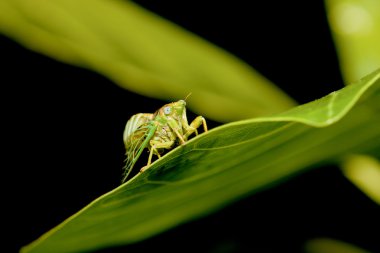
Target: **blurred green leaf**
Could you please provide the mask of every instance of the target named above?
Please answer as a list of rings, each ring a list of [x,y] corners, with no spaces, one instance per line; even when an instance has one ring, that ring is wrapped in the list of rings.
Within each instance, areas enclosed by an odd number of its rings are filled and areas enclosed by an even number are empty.
[[[371,253],[368,251],[348,243],[333,239],[327,238],[317,238],[308,241],[305,246],[306,253]]]
[[[93,250],[110,246],[127,244],[142,240],[179,224],[213,212],[238,199],[273,185],[295,174],[303,172],[307,169],[322,163],[329,163],[340,160],[344,156],[352,152],[360,152],[380,156],[380,70],[356,83],[316,101],[295,108],[287,112],[275,116],[235,122],[214,129],[193,139],[172,151],[154,163],[144,172],[136,176],[126,183],[99,198],[30,245],[24,248],[22,252],[76,252]]]
[[[350,83],[380,67],[380,1],[374,0],[326,0],[325,2],[327,7],[328,17],[331,27],[340,62],[341,67],[346,83]]]
[[[342,165],[342,169],[345,176],[349,179],[370,198],[378,204],[380,204],[380,162],[376,159],[372,157],[363,155],[351,155],[345,159]]]
[[[277,113],[296,105],[290,98],[258,73],[240,60],[196,36],[165,20],[139,7],[130,1],[109,0],[3,0],[0,3],[0,31],[32,49],[65,62],[95,70],[111,79],[121,86],[146,96],[170,100],[182,99],[191,92],[193,92],[191,109],[208,117],[220,121],[228,121]]]

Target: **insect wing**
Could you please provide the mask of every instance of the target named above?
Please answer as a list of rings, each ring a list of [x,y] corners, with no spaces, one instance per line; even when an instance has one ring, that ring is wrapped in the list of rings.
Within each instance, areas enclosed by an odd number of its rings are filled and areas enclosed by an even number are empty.
[[[136,130],[131,134],[129,136],[125,141],[126,153],[126,163],[123,169],[124,170],[124,174],[122,182],[125,182],[129,175],[135,163],[136,163],[142,152],[148,145],[154,134],[157,128],[158,127],[150,122],[142,125]]]
[[[147,113],[140,113],[132,116],[128,121],[125,127],[125,129],[123,134],[123,138],[126,148],[127,146],[127,141],[130,136],[135,133],[135,131],[141,127],[143,125],[149,123],[152,119],[153,121],[153,114]]]

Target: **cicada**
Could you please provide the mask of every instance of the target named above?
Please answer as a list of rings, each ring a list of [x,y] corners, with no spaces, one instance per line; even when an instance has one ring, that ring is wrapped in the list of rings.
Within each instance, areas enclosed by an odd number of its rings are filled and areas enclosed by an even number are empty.
[[[192,134],[198,135],[198,128],[202,125],[205,132],[207,132],[207,126],[205,118],[201,116],[196,117],[189,125],[186,114],[186,104],[185,100],[179,100],[179,101],[167,104],[162,107],[154,113],[139,113],[131,117],[126,124],[123,136],[126,152],[126,161],[125,163],[122,183],[126,181],[135,164],[141,155],[144,149],[149,149],[149,155],[147,165],[140,170],[142,171],[152,163],[152,156],[155,155],[160,159],[165,150],[169,150],[177,146],[185,143]]]

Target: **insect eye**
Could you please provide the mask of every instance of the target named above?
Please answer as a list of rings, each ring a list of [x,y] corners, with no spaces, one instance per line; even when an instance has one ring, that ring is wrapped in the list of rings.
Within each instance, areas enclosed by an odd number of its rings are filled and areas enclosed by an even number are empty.
[[[169,107],[165,107],[164,110],[165,115],[166,114],[170,114],[171,112],[171,108]]]

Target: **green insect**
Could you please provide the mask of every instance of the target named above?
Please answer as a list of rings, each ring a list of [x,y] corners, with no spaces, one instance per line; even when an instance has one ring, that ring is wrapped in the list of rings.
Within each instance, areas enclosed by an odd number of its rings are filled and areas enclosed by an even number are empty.
[[[168,150],[185,143],[193,133],[198,134],[197,128],[203,125],[204,131],[207,132],[207,127],[206,120],[201,116],[196,117],[189,125],[186,114],[186,103],[183,99],[179,101],[167,104],[162,107],[154,113],[140,113],[132,116],[127,123],[124,131],[123,138],[126,150],[126,163],[124,167],[123,182],[125,182],[136,162],[145,148],[149,148],[149,156],[147,165],[140,170],[142,171],[151,164],[152,160],[153,154],[160,158],[165,149]]]

